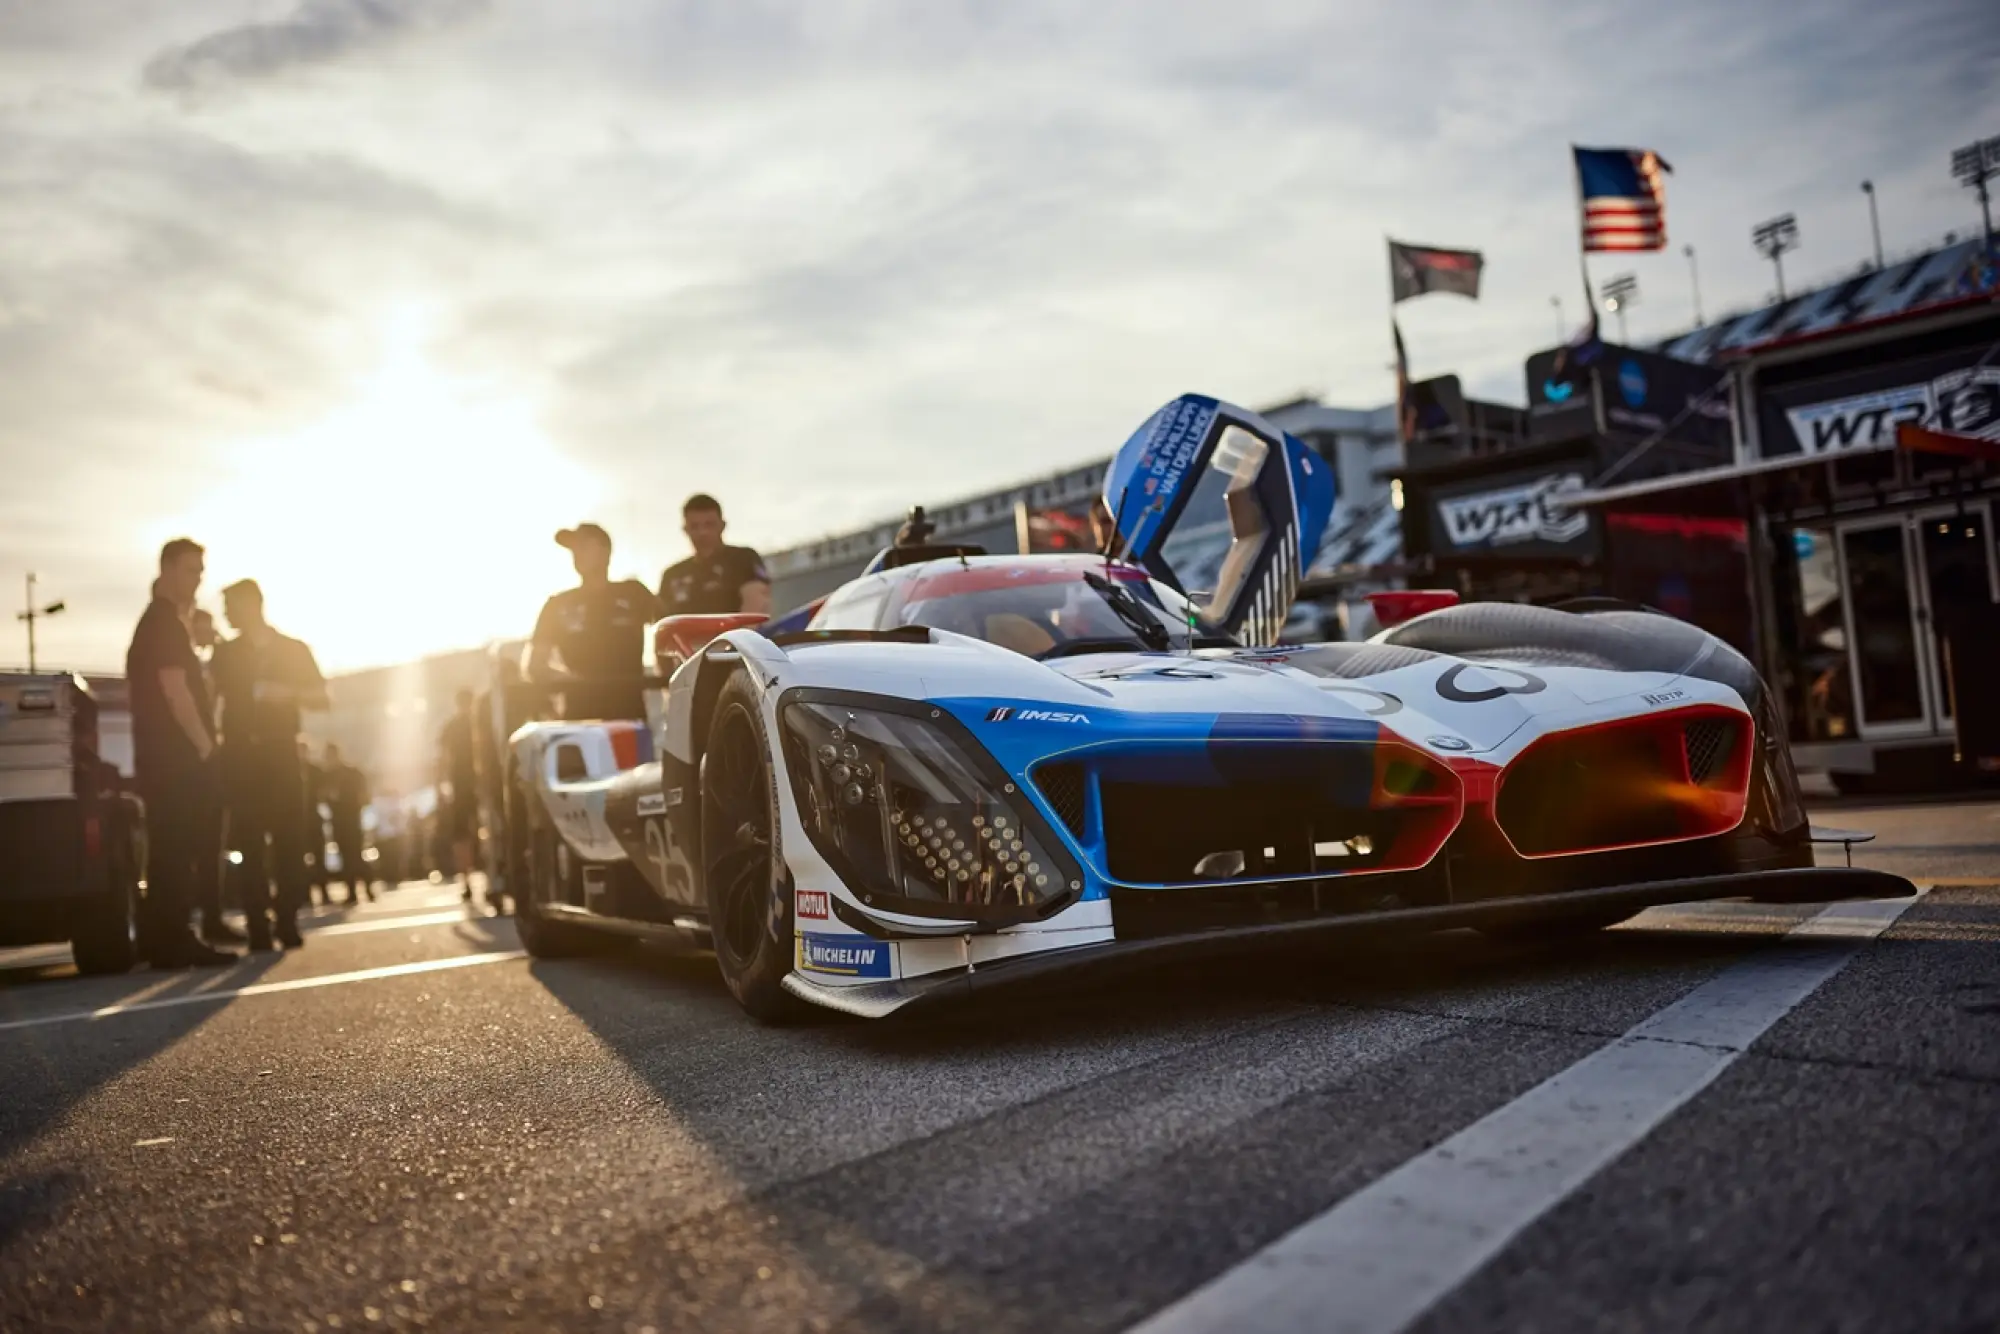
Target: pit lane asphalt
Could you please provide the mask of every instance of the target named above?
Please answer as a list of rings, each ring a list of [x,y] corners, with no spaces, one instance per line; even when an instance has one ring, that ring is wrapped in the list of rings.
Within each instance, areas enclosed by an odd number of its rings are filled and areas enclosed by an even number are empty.
[[[1463,932],[1421,942],[1080,984],[906,1025],[825,1020],[764,1031],[737,1014],[707,960],[622,950],[600,960],[520,960],[510,921],[461,915],[449,891],[411,885],[355,912],[328,914],[303,950],[212,972],[78,979],[49,952],[17,954],[1,977],[0,1114],[0,1330],[670,1329],[1120,1330],[1142,1320],[1583,1058],[1740,960],[1779,957],[1812,908],[1724,905],[1656,912],[1583,948],[1507,948]],[[1989,1330],[2000,1323],[2000,804],[1966,803],[1825,808],[1820,822],[1881,833],[1855,860],[1939,883],[1690,1102],[1524,1231],[1418,1321],[1413,1329]],[[74,1019],[112,1005],[311,980],[325,984]]]

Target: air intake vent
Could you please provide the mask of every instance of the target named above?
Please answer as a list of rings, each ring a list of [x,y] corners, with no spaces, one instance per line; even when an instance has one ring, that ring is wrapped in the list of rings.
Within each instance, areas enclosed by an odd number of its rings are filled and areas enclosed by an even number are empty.
[[[1689,777],[1694,783],[1705,786],[1718,774],[1723,771],[1739,729],[1724,720],[1712,718],[1691,720],[1684,728],[1684,741]]]
[[[1073,763],[1055,763],[1041,766],[1034,771],[1035,782],[1053,812],[1072,836],[1080,840],[1084,836],[1086,776],[1082,765]]]

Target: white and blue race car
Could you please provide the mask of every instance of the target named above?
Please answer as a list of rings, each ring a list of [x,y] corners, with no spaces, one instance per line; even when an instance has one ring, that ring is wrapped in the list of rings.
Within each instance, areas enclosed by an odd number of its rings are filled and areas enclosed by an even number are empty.
[[[530,722],[511,734],[512,885],[523,943],[540,957],[581,952],[612,932],[711,947],[732,994],[755,1017],[777,1021],[806,1002],[868,1017],[1073,966],[1378,929],[1559,933],[1600,928],[1654,904],[1735,896],[1794,901],[1909,894],[1908,882],[1873,870],[1815,867],[1809,828],[1772,699],[1741,654],[1690,624],[1624,603],[1443,605],[1364,642],[1277,648],[1278,634],[1334,501],[1332,472],[1313,452],[1250,412],[1191,395],[1159,411],[1116,456],[1104,493],[1119,528],[1120,556],[990,556],[955,547],[894,547],[799,624],[735,617],[675,617],[655,627],[657,685],[645,721]]]

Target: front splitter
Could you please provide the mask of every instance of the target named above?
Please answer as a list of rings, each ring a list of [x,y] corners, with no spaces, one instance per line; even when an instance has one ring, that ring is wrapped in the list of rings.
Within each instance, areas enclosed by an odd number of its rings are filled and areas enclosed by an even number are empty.
[[[1072,946],[909,978],[842,987],[821,985],[794,972],[783,980],[788,992],[817,1005],[868,1019],[931,1009],[992,991],[1035,983],[1060,974],[1087,969],[1107,973],[1202,957],[1218,957],[1360,935],[1410,935],[1450,929],[1492,927],[1589,915],[1608,909],[1638,910],[1659,905],[1737,898],[1786,904],[1906,897],[1917,892],[1909,879],[1877,870],[1841,867],[1817,867],[1733,873],[1457,904],[1398,909],[1297,922],[1226,928],[1175,936]]]

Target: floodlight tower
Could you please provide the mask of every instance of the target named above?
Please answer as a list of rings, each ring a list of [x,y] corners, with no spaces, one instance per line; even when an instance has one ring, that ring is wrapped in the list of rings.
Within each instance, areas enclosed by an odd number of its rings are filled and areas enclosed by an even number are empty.
[[[1627,343],[1625,312],[1628,306],[1635,303],[1638,295],[1638,285],[1636,276],[1629,274],[1621,274],[1608,279],[1600,290],[1606,308],[1617,314],[1619,320],[1620,342]]]
[[[1752,229],[1753,242],[1759,253],[1773,262],[1776,273],[1778,301],[1786,300],[1782,267],[1782,254],[1798,247],[1799,235],[1794,214],[1787,213],[1759,224]]]
[[[1956,149],[1951,156],[1951,167],[1954,178],[1977,193],[1982,210],[1983,238],[1990,245],[1994,236],[1990,209],[1989,180],[2000,173],[2000,135]]]

